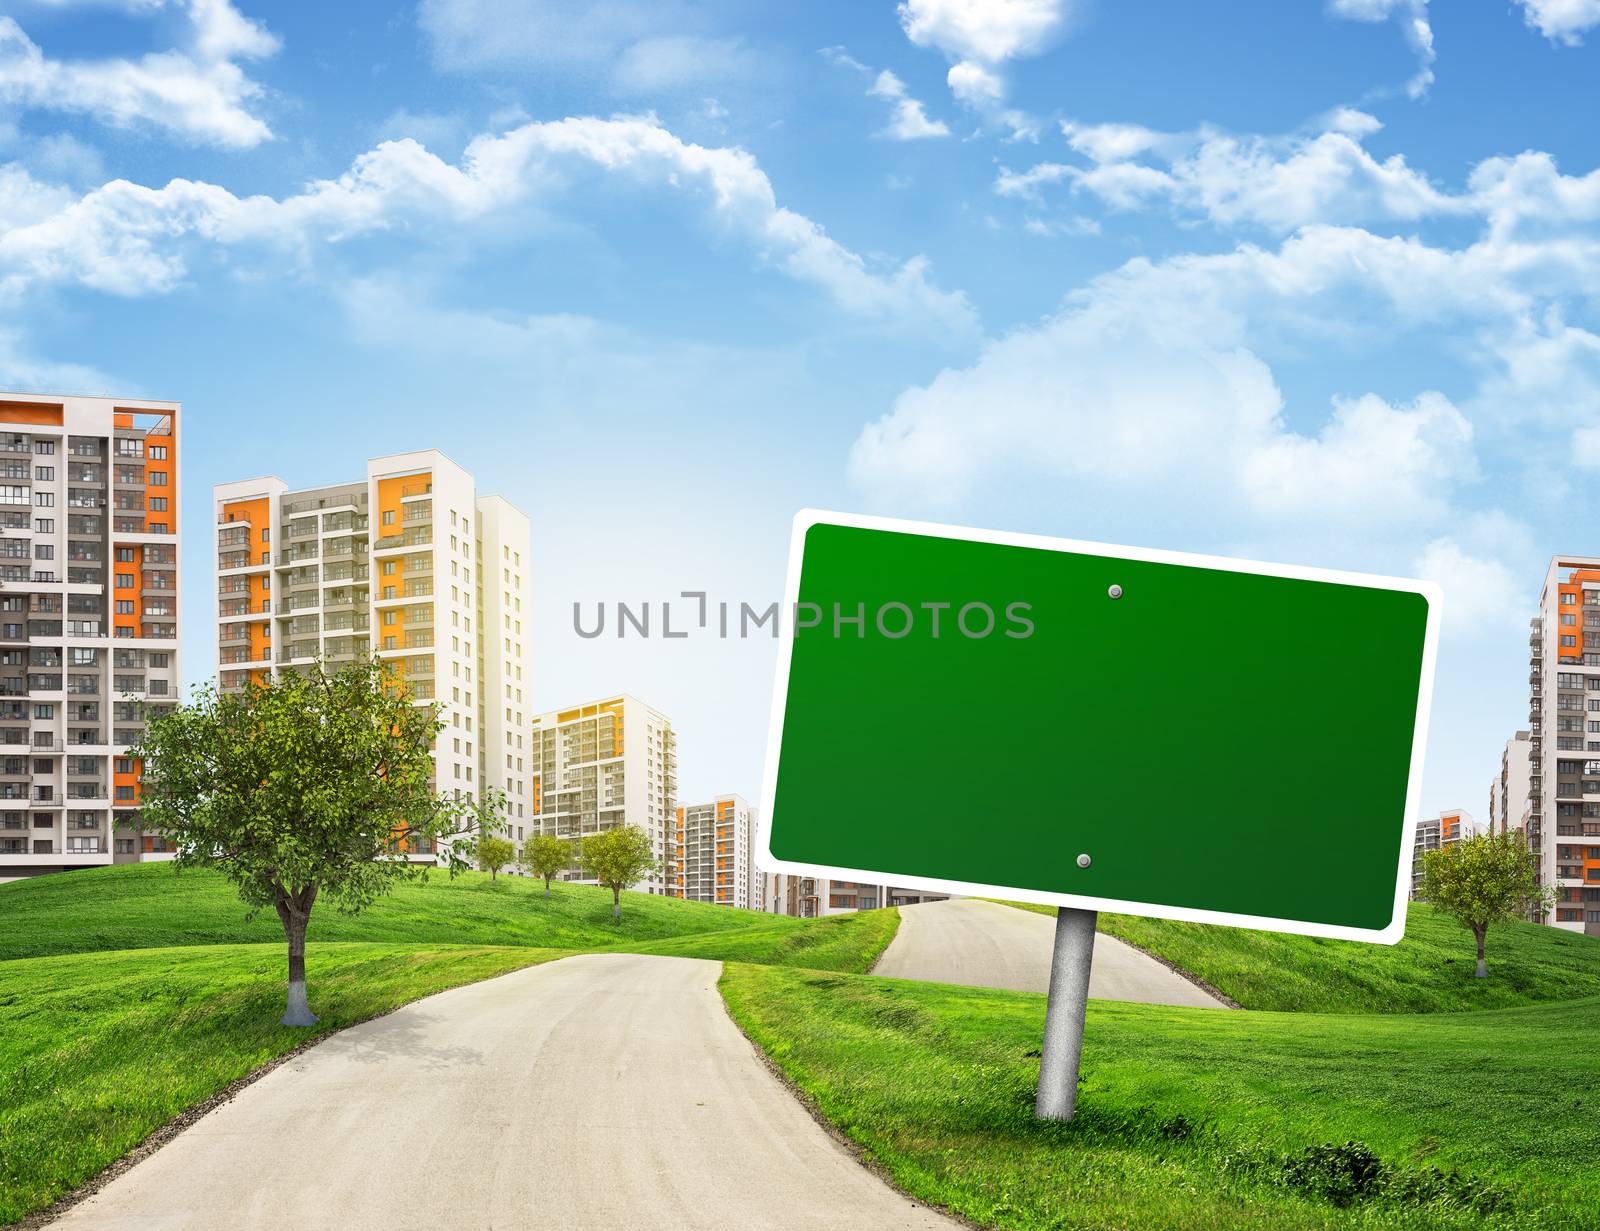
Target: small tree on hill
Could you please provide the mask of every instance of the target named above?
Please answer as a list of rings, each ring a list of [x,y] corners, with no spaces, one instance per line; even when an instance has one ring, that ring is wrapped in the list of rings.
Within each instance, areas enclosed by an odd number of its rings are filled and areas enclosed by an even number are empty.
[[[651,849],[648,834],[638,826],[620,826],[583,838],[580,847],[580,856],[583,867],[603,885],[613,889],[613,918],[620,918],[620,891],[639,881],[658,867],[658,862]]]
[[[1419,897],[1449,914],[1475,935],[1477,949],[1476,978],[1486,978],[1485,941],[1488,928],[1493,924],[1528,918],[1531,912],[1549,910],[1556,892],[1539,884],[1537,862],[1519,831],[1474,837],[1423,855]]]
[[[510,840],[487,833],[478,836],[475,852],[476,861],[480,869],[490,870],[492,883],[497,880],[498,871],[514,861],[516,853],[515,845]]]
[[[545,883],[545,897],[549,898],[551,881],[574,862],[574,844],[569,840],[546,834],[536,834],[525,840],[522,851],[522,864],[531,874],[542,878]]]
[[[396,684],[391,669],[375,657],[329,674],[321,664],[225,695],[206,685],[190,701],[151,723],[130,755],[142,758],[141,823],[175,843],[177,868],[214,867],[235,883],[251,914],[271,906],[282,921],[288,947],[288,998],[282,1025],[307,1026],[318,1021],[307,1005],[304,944],[313,904],[324,897],[345,913],[359,912],[402,880],[427,874],[409,855],[431,851],[456,874],[472,844],[451,839],[501,829],[504,799],[495,791],[473,800],[459,793],[433,793],[431,747],[442,725],[433,706],[419,706]]]

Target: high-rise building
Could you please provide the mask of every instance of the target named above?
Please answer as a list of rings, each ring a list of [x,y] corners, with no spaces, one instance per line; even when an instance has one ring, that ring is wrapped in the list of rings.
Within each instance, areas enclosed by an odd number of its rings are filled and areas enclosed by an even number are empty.
[[[1567,929],[1600,935],[1600,557],[1556,556],[1550,561],[1541,593],[1539,612],[1530,625],[1530,806],[1525,832],[1539,859],[1541,883],[1555,888],[1559,897],[1545,921]]]
[[[686,899],[761,910],[762,879],[754,863],[755,812],[739,794],[725,794],[705,803],[680,806],[676,810],[676,822],[667,892]]]
[[[1423,855],[1478,835],[1479,827],[1470,814],[1462,809],[1442,811],[1439,816],[1419,819],[1414,838],[1411,897],[1415,899],[1421,884]]]
[[[142,735],[144,720],[175,704],[179,687],[177,644],[179,403],[55,395],[0,394],[0,880],[89,866],[172,857],[159,835],[142,831],[138,812],[140,765],[124,754]]]
[[[813,918],[887,906],[906,906],[949,899],[949,894],[885,884],[875,884],[787,874],[765,874],[761,877],[762,893],[760,910],[804,918]]]
[[[408,683],[417,701],[438,703],[444,727],[435,743],[436,789],[474,794],[491,786],[506,793],[514,838],[528,825],[535,797],[526,751],[527,695],[531,685],[531,558],[527,517],[500,497],[478,497],[472,476],[438,451],[428,450],[372,459],[363,480],[294,491],[275,476],[222,484],[214,489],[217,537],[219,685],[224,691],[321,660],[331,668],[376,654]]]
[[[528,749],[531,799],[529,835],[537,832],[566,838],[586,836],[628,824],[644,829],[662,869],[637,886],[657,894],[668,892],[665,870],[673,865],[667,838],[675,831],[677,754],[675,735],[669,718],[630,695],[623,694],[533,717]],[[575,867],[562,876],[565,881],[587,879]]]
[[[1492,780],[1489,793],[1488,829],[1492,833],[1501,834],[1524,829],[1530,813],[1530,765],[1532,745],[1530,730],[1516,731],[1504,747],[1499,771]]]

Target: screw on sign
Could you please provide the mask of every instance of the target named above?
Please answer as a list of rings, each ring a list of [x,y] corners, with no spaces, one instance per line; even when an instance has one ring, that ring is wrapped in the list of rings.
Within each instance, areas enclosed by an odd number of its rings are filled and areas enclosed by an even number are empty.
[[[871,621],[823,621],[780,642],[761,818],[762,866],[777,871],[1056,905],[1058,916],[1036,1109],[1041,1118],[1069,1119],[1074,1111],[1095,926],[1099,910],[1388,944],[1401,939],[1439,620],[1437,589],[1426,582],[808,510],[794,520],[784,609],[856,612],[897,608],[1007,612],[1008,624],[987,637],[942,635],[934,621],[883,631]],[[1170,694],[1174,666],[1166,648],[1180,619],[1187,645],[1182,716],[1152,716],[1149,697]],[[973,760],[975,735],[982,736],[982,802],[959,802],[952,773]],[[1296,664],[1308,643],[1320,650],[1319,704],[1307,709]],[[1322,870],[1313,881],[1285,879],[1278,869],[1304,863]],[[1294,724],[1261,721],[1282,711],[1298,715]],[[1182,784],[1181,800],[1160,783]]]

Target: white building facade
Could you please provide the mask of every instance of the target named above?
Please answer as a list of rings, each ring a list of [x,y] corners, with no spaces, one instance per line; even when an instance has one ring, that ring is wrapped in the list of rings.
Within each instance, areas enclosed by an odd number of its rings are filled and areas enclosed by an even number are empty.
[[[140,765],[125,753],[143,734],[144,724],[179,700],[178,613],[180,405],[174,402],[49,395],[0,394],[0,880],[91,866],[171,858],[160,835],[143,831],[139,815]]]
[[[530,725],[529,758],[534,823],[527,830],[567,838],[588,836],[625,824],[645,830],[660,867],[636,888],[659,894],[668,893],[668,876],[675,857],[668,838],[675,833],[677,750],[673,725],[665,715],[628,694],[623,694],[534,716]],[[583,881],[590,880],[573,867],[561,879]]]
[[[214,489],[217,541],[219,686],[225,690],[322,661],[331,669],[376,654],[404,680],[419,703],[436,703],[444,726],[435,743],[435,789],[474,796],[491,787],[506,793],[513,836],[528,823],[533,801],[524,748],[525,698],[531,685],[531,566],[527,518],[501,497],[478,497],[472,475],[435,449],[372,458],[362,481],[294,491],[275,476],[223,484]]]

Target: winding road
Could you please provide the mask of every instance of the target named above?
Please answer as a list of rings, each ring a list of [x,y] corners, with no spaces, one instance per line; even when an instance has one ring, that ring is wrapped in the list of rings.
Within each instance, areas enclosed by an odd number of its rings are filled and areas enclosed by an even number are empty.
[[[1055,917],[977,899],[954,899],[899,908],[901,920],[896,936],[872,971],[885,977],[1040,992],[1048,992],[1055,926]],[[1105,933],[1096,933],[1089,989],[1090,998],[1197,1007],[1227,1007],[1195,984],[1144,953]]]
[[[432,996],[379,1019],[342,1031],[270,1072],[52,1224],[75,1231],[295,1228],[305,1231],[438,1231],[442,1228],[685,1228],[954,1229],[960,1225],[892,1190],[835,1143],[770,1072],[728,1017],[716,988],[720,964],[689,959],[609,954],[575,956]]]
[[[878,1231],[952,1230],[961,1225],[889,1188],[832,1139],[769,1070],[730,1020],[717,991],[718,962],[622,953],[570,957],[429,997],[376,1020],[341,1031],[275,1069],[65,1213],[52,1225],[72,1231],[210,1231],[214,1228],[364,1231],[567,1227],[766,1229],[871,1227]],[[902,908],[900,929],[875,971],[884,976],[1039,991],[1048,987],[1054,919],[988,902],[961,899]],[[1090,996],[1163,1004],[1222,1007],[1201,989],[1135,949],[1102,934],[1096,940]]]

